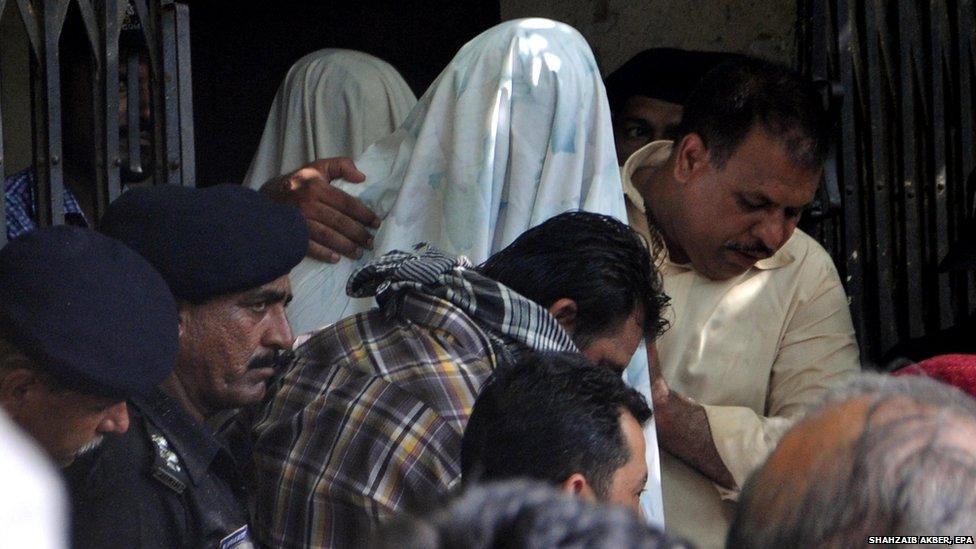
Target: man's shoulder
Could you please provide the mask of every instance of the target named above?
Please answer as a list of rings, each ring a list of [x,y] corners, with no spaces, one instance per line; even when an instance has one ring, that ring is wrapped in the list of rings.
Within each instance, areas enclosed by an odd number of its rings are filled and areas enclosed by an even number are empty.
[[[788,254],[791,260],[786,270],[792,277],[797,271],[809,274],[836,274],[836,268],[829,253],[818,241],[800,229],[796,229],[792,236],[778,253]]]
[[[384,377],[392,376],[413,364],[430,364],[432,360],[448,357],[466,362],[491,351],[485,331],[460,308],[445,300],[424,294],[411,294],[386,303],[380,308],[348,317],[310,335],[295,351],[295,363],[350,368],[362,374]]]
[[[379,405],[400,409],[426,408],[452,421],[473,403],[474,393],[491,373],[494,364],[487,336],[481,335],[484,341],[473,342],[456,329],[443,328],[452,324],[446,320],[439,326],[405,313],[403,304],[395,305],[387,303],[385,307],[350,317],[317,332],[295,350],[295,359],[282,377],[274,395],[276,417],[288,417],[296,413],[304,415],[310,402],[322,401],[322,414],[345,413],[353,407],[371,407]],[[459,309],[447,303],[453,313],[464,316],[455,321],[470,323],[471,330],[481,330]]]
[[[402,333],[406,327],[392,318],[381,309],[373,309],[340,320],[333,324],[308,334],[307,338],[294,349],[295,355],[293,364],[300,366],[314,365],[319,369],[332,366],[352,367],[366,373],[373,369],[373,362],[368,358],[375,353],[386,349],[403,338]]]
[[[64,472],[69,486],[73,522],[72,543],[80,549],[113,546],[167,547],[179,545],[181,528],[174,525],[182,513],[183,500],[179,494],[163,485],[154,475],[157,455],[144,417],[130,407],[130,427],[124,434],[107,438],[101,446],[89,456],[85,456]]]

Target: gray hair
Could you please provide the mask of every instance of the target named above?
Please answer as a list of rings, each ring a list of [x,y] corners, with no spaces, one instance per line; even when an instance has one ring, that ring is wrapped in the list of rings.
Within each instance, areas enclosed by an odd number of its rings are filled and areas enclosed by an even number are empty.
[[[677,548],[685,545],[672,541],[662,533],[652,529],[631,511],[621,507],[610,507],[587,502],[538,482],[519,480],[473,486],[446,507],[419,519],[404,518],[396,519],[378,532],[371,545],[375,549],[401,548],[410,549],[458,549],[519,548],[534,549],[567,547],[601,549],[636,548]]]
[[[900,397],[922,404],[928,404],[940,408],[969,416],[976,417],[976,400],[961,390],[926,376],[895,376],[869,372],[862,372],[848,378],[845,382],[832,388],[826,392],[822,399],[813,406],[809,413],[815,413],[829,407],[861,397],[871,397],[874,404]]]
[[[867,545],[869,536],[900,535],[972,535],[976,517],[976,444],[963,440],[960,429],[976,434],[976,401],[957,389],[928,378],[912,376],[896,377],[864,373],[827,394],[814,412],[821,412],[851,400],[867,398],[867,412],[862,432],[835,455],[781,484],[763,479],[764,467],[751,476],[743,489],[727,542],[728,548],[748,548],[794,546],[824,546],[843,547]]]

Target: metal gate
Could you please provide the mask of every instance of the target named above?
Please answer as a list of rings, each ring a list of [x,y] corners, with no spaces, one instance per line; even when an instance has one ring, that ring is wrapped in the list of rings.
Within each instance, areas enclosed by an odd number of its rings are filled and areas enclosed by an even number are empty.
[[[976,238],[976,228],[966,226],[973,214],[973,178],[966,182],[976,163],[974,144],[974,18],[974,0],[798,0],[800,67],[806,74],[831,83],[836,126],[835,152],[825,174],[829,188],[837,189],[839,206],[836,215],[821,218],[811,230],[831,253],[847,289],[864,360],[873,361],[900,340],[936,331],[967,315],[976,304],[976,286],[971,272],[940,273],[937,266],[954,241]]]
[[[119,135],[120,64],[129,63],[128,84],[138,90],[138,61],[130,57],[120,60],[119,36],[127,16],[137,18],[148,55],[148,74],[152,113],[154,165],[147,167],[152,183],[193,185],[194,181],[194,151],[190,70],[189,12],[187,6],[170,0],[0,0],[0,15],[9,9],[16,10],[24,26],[30,60],[33,161],[37,221],[40,226],[64,223],[63,199],[64,157],[62,153],[62,117],[71,113],[63,113],[60,76],[60,43],[69,10],[75,5],[80,16],[67,24],[81,24],[93,57],[92,96],[94,158],[92,162],[96,185],[95,216],[100,216],[107,204],[121,193],[120,172],[123,167],[119,141],[126,140],[138,150],[139,121],[129,125],[128,135]],[[128,93],[129,121],[140,112],[139,93]],[[0,227],[6,227],[3,196],[0,192]],[[0,246],[6,241],[6,230],[0,232]],[[0,168],[3,160],[2,140],[0,140]],[[130,153],[129,162],[139,162]]]

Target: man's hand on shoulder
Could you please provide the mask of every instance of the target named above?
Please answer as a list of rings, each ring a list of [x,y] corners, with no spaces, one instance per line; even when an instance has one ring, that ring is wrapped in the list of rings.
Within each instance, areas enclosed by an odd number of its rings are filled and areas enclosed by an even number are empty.
[[[350,158],[338,157],[317,160],[295,171],[270,180],[262,186],[261,191],[277,202],[295,205],[307,221],[310,234],[309,255],[320,260],[334,263],[340,260],[340,254],[352,258],[361,257],[361,248],[372,249],[373,237],[368,228],[379,228],[380,219],[359,200],[330,184],[334,179],[342,179],[354,183],[362,183],[366,176],[358,170]]]

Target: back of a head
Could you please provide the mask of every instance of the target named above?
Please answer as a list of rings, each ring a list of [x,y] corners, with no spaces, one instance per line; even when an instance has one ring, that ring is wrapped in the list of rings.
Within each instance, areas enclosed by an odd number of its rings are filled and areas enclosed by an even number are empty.
[[[573,339],[580,348],[585,347],[590,340],[616,327],[637,309],[642,316],[645,334],[650,340],[664,332],[667,325],[661,316],[669,300],[664,293],[660,277],[653,264],[646,244],[638,233],[613,217],[586,212],[568,212],[554,217],[522,234],[510,245],[492,256],[478,268],[480,272],[547,308],[561,298],[573,299],[577,304],[576,331]]]
[[[976,522],[976,401],[956,389],[928,379],[916,377],[895,378],[867,373],[829,395],[824,404],[788,433],[766,464],[745,483],[727,542],[729,548],[765,548],[795,546],[851,547],[868,545],[869,536],[972,535],[972,527]],[[793,451],[802,437],[810,447],[819,447],[803,458]]]
[[[623,509],[595,504],[558,492],[551,487],[526,481],[514,481],[473,487],[443,509],[419,519],[399,518],[382,530],[372,544],[373,549],[462,549],[516,548],[535,549],[567,547],[596,549],[684,547],[646,525],[637,515]]]
[[[725,62],[708,72],[688,98],[675,142],[679,143],[685,135],[695,133],[701,137],[711,156],[712,165],[721,168],[750,131],[757,126],[783,145],[793,161],[804,169],[817,170],[821,168],[829,149],[830,125],[815,87],[796,72],[786,66],[760,59],[743,57]]]
[[[613,473],[630,459],[628,447],[620,426],[620,416],[627,411],[642,425],[650,418],[651,412],[643,397],[634,389],[627,387],[620,376],[590,363],[581,355],[573,353],[555,353],[530,356],[511,366],[498,369],[479,395],[464,434],[461,454],[462,476],[466,483],[524,477],[559,484],[575,473],[583,474],[598,497],[605,500]]]

